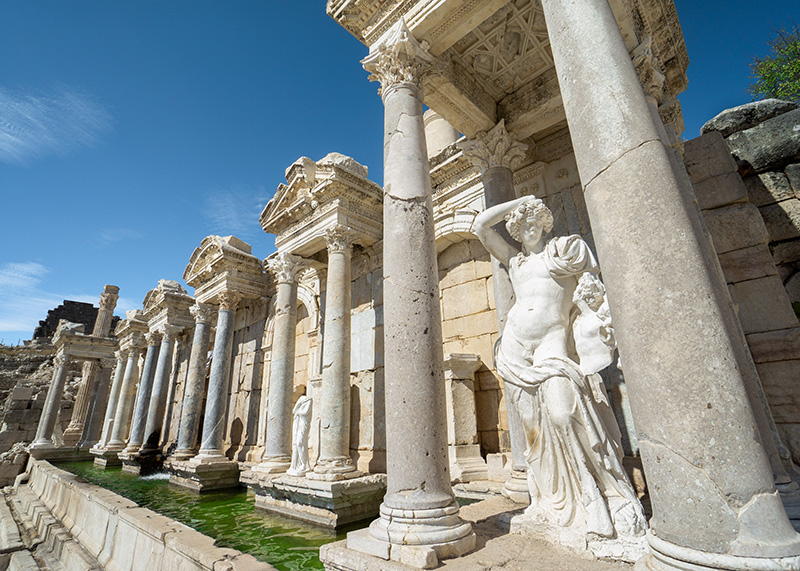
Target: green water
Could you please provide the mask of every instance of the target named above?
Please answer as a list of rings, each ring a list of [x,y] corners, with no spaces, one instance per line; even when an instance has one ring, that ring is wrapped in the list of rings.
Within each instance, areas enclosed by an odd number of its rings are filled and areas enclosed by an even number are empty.
[[[340,530],[337,535],[327,529],[254,509],[254,500],[242,489],[207,493],[200,495],[169,484],[164,474],[157,474],[146,478],[122,472],[120,468],[96,469],[91,462],[74,463],[60,463],[58,467],[73,473],[92,483],[113,491],[145,507],[183,523],[206,535],[217,539],[217,546],[235,549],[252,555],[259,560],[269,563],[281,571],[300,571],[324,569],[318,557],[319,546],[345,537],[347,531],[365,526],[368,522]]]

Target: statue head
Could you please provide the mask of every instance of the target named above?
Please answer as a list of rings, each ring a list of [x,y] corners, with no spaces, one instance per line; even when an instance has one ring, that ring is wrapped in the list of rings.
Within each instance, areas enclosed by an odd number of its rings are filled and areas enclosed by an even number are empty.
[[[541,199],[532,196],[515,208],[510,214],[506,216],[506,227],[511,237],[518,241],[522,241],[521,237],[520,229],[524,222],[533,223],[541,226],[543,234],[551,231],[553,227],[553,216],[550,210]]]

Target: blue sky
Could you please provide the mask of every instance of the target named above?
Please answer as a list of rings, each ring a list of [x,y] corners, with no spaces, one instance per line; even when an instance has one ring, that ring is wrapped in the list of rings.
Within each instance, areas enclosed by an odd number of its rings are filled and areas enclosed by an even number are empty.
[[[260,229],[257,216],[284,177],[285,168],[302,155],[317,160],[333,150],[349,155],[370,168],[370,178],[381,182],[382,105],[359,62],[367,49],[325,14],[324,2],[92,1],[52,2],[4,0],[0,5],[0,220],[0,339],[8,345],[30,337],[39,319],[66,298],[96,303],[104,283],[121,286],[118,314],[140,306],[145,294],[162,278],[179,280],[192,252],[206,234],[236,235],[253,245],[254,255],[264,258],[274,250],[273,239]],[[754,55],[765,55],[771,30],[800,20],[798,0],[761,2],[676,0],[690,58],[689,87],[681,99],[686,122],[685,138],[697,137],[701,124],[723,109],[748,101],[749,65]]]

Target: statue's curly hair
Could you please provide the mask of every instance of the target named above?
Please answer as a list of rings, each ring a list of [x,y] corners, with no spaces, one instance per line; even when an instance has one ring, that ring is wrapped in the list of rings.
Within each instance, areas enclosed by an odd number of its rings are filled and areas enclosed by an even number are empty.
[[[506,223],[506,228],[513,239],[520,241],[520,228],[523,222],[532,219],[541,225],[544,233],[550,232],[553,227],[553,214],[540,198],[532,197],[519,205],[510,213],[505,217]]]

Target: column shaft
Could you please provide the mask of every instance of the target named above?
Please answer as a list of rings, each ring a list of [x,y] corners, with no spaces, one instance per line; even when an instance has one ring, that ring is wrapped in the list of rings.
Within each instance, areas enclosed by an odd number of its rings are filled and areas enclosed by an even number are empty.
[[[64,432],[65,445],[76,445],[78,442],[83,431],[87,417],[92,393],[95,391],[97,379],[98,364],[95,360],[84,361],[82,368],[82,379],[75,399],[70,422],[67,428]]]
[[[227,299],[223,300],[220,305],[208,390],[204,420],[201,448],[198,455],[218,457],[224,456],[223,447],[225,428],[224,422],[226,413],[229,388],[234,327],[237,297],[227,293]]]
[[[354,470],[350,452],[350,391],[351,273],[351,253],[350,238],[345,229],[336,227],[328,236],[328,265],[323,346],[323,359],[321,407],[320,457],[314,471],[320,473],[350,472]]]
[[[161,335],[152,331],[146,335],[148,345],[141,377],[136,394],[135,403],[126,453],[136,453],[143,443],[145,426],[149,404],[151,398],[153,382],[160,349]]]
[[[669,148],[661,141],[608,0],[541,0],[589,214],[608,293],[654,511],[648,539],[654,555],[639,563],[642,569],[687,569],[685,561],[693,563],[692,569],[751,569],[749,558],[796,558],[800,553],[800,537],[791,528],[775,490],[737,362],[735,318],[718,262],[704,233],[688,179],[671,161]]]
[[[102,433],[101,437],[96,447],[104,447],[110,439],[116,410],[125,372],[127,359],[127,352],[117,352],[117,360],[116,369],[114,375],[114,379],[111,387],[107,405],[105,411],[105,417],[103,422]]]
[[[63,395],[70,360],[69,356],[59,352],[55,360],[56,365],[51,383],[48,390],[39,423],[37,429],[36,437],[31,446],[33,448],[52,447],[52,437]]]
[[[142,446],[142,452],[150,452],[157,451],[159,447],[164,414],[166,407],[166,399],[172,371],[172,364],[175,341],[175,335],[181,328],[176,327],[175,329],[168,329],[164,330],[158,359],[146,421]]]
[[[207,361],[211,327],[210,320],[212,316],[209,306],[197,306],[190,308],[196,321],[190,357],[189,366],[180,420],[177,449],[174,455],[176,459],[185,459],[194,456],[197,451],[197,440],[201,416],[202,402],[207,370]]]
[[[92,446],[99,441],[100,435],[103,425],[104,416],[103,413],[106,409],[106,405],[110,388],[113,359],[105,363],[102,359],[99,369],[96,373],[97,377],[95,384],[95,391],[91,398],[91,403],[87,413],[87,417],[81,439],[79,444],[81,448],[87,448]]]
[[[129,350],[129,354],[114,416],[114,421],[110,440],[107,445],[107,449],[121,451],[125,445],[125,439],[127,438],[130,426],[136,382],[138,378],[139,369],[138,362],[142,349],[134,347]]]

